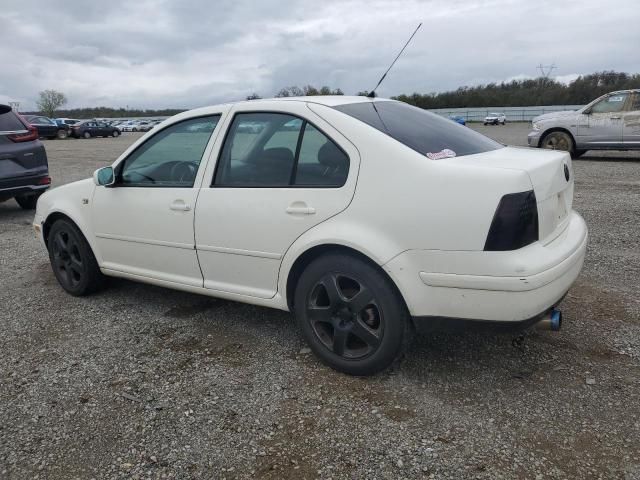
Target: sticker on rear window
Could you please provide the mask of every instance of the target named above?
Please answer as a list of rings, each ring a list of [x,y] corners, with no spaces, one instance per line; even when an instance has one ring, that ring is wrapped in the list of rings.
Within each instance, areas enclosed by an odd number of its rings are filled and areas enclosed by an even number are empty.
[[[434,152],[436,153],[430,152],[426,153],[427,157],[432,160],[436,160],[455,157],[457,155],[456,154],[453,150],[449,149],[444,149],[439,152]]]

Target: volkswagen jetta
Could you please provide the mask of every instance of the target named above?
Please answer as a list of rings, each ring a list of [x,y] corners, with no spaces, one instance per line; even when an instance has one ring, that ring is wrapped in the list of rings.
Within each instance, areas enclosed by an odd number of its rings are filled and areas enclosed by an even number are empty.
[[[382,370],[396,359],[416,326],[457,319],[527,325],[548,316],[579,275],[585,253],[588,229],[580,216],[572,210],[573,174],[569,153],[506,147],[456,123],[397,101],[343,96],[257,100],[196,109],[172,117],[135,142],[113,164],[96,171],[93,178],[59,187],[40,197],[33,226],[48,250],[53,271],[61,286],[72,295],[84,295],[99,289],[106,274],[293,312],[312,350],[329,365],[349,374],[366,375]]]

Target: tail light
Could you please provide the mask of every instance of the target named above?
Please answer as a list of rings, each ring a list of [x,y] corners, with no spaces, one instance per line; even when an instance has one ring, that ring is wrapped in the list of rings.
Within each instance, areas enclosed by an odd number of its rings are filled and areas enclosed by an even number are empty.
[[[50,185],[51,183],[51,177],[47,176],[42,178],[38,181],[38,185]]]
[[[37,130],[34,126],[30,125],[25,125],[28,132],[24,133],[8,135],[7,138],[12,141],[16,143],[31,141],[38,139],[38,134]]]
[[[538,240],[539,230],[537,203],[534,191],[527,191],[518,193],[504,195],[500,201],[492,222],[486,241],[484,251],[506,251],[519,249]]]

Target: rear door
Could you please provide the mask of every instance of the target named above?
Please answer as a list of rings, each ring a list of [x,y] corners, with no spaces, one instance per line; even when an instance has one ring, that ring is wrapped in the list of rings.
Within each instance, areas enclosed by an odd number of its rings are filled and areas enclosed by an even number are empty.
[[[282,258],[289,247],[303,233],[345,209],[351,201],[354,191],[359,163],[358,151],[336,130],[307,108],[304,102],[261,103],[261,111],[255,111],[251,103],[238,105],[233,110],[224,140],[213,150],[218,160],[207,171],[198,199],[195,222],[196,246],[206,288],[214,290],[262,298],[271,298],[276,294],[278,273]]]
[[[623,122],[622,117],[624,113],[629,94],[626,92],[608,95],[590,107],[587,114],[582,114],[578,120],[577,135],[577,142],[583,149],[596,148],[615,148],[622,145],[623,129]]]
[[[629,107],[623,116],[623,142],[625,147],[630,148],[640,149],[640,91],[632,93],[630,100],[628,103]]]

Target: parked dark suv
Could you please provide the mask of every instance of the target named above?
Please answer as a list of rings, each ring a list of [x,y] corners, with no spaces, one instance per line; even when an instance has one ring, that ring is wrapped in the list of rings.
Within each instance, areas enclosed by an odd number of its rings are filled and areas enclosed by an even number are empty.
[[[51,180],[49,176],[47,157],[43,144],[38,140],[38,132],[36,128],[28,124],[12,111],[10,107],[0,103],[0,202],[14,198],[23,209],[35,209],[38,197],[49,187]]]
[[[29,123],[31,125],[37,129],[38,134],[40,138],[56,139],[54,138],[65,139],[70,135],[70,126],[65,124],[60,125],[50,118],[43,116],[29,115],[24,117]]]

